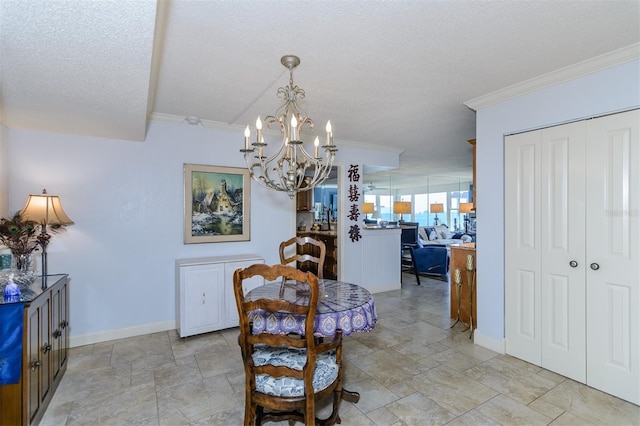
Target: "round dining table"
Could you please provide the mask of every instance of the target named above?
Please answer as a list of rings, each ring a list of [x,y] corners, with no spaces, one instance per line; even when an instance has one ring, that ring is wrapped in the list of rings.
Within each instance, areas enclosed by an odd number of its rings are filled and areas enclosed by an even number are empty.
[[[315,319],[314,335],[318,337],[333,337],[337,329],[341,329],[345,337],[354,332],[364,332],[373,330],[377,321],[374,299],[368,290],[358,285],[340,281],[324,279],[319,279],[319,299]],[[253,333],[269,332],[273,334],[284,333],[293,333],[304,334],[304,316],[297,316],[286,313],[257,310],[250,313],[250,320],[253,324]],[[309,292],[307,285],[300,285],[294,282],[273,282],[256,288],[250,291],[245,297],[247,301],[254,301],[260,299],[283,299],[296,304],[308,304]]]

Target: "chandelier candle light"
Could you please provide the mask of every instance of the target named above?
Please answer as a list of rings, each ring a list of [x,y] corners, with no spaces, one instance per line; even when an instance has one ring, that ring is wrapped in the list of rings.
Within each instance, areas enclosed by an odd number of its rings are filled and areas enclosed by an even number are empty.
[[[292,54],[281,57],[281,62],[289,71],[289,86],[278,88],[277,97],[284,99],[284,103],[277,109],[274,115],[266,116],[264,122],[269,129],[276,122],[281,133],[282,142],[276,152],[269,156],[265,156],[265,148],[269,145],[264,141],[263,130],[263,122],[259,116],[256,121],[256,137],[255,142],[251,143],[251,131],[248,125],[244,133],[245,140],[244,148],[240,150],[243,154],[252,178],[268,189],[287,193],[291,199],[299,192],[310,190],[322,183],[329,175],[337,149],[334,144],[331,124],[328,120],[326,127],[326,143],[322,147],[325,152],[324,159],[319,156],[320,140],[315,137],[313,155],[305,150],[300,136],[303,126],[308,126],[309,130],[313,130],[315,124],[298,105],[296,100],[305,98],[305,91],[293,83],[293,71],[300,63],[300,59]]]

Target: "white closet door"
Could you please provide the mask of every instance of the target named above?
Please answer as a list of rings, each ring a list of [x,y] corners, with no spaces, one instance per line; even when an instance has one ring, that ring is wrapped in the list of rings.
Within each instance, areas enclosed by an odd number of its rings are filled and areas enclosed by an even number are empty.
[[[640,245],[640,144],[638,134],[640,130],[640,112],[636,110],[592,120],[588,123],[587,180],[588,195],[586,232],[587,242],[587,331],[587,384],[637,404],[640,404]]]
[[[541,317],[541,366],[578,381],[586,382],[585,279],[585,185],[584,181],[585,165],[585,126],[584,121],[545,129],[541,131],[541,260],[541,297],[540,301]]]
[[[505,292],[505,328],[507,353],[537,365],[541,365],[541,328],[540,303],[541,297],[540,274],[541,251],[540,242],[540,172],[540,132],[529,132],[508,137],[505,143]]]

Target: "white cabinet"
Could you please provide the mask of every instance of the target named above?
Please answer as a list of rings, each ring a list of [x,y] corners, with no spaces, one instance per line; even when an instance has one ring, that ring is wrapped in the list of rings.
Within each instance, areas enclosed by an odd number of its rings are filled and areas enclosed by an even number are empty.
[[[258,255],[242,255],[181,259],[176,260],[176,319],[178,334],[182,337],[238,326],[238,316],[233,288],[233,275],[235,270],[259,263],[265,263]],[[255,277],[242,283],[245,294],[254,288],[263,284],[262,277]]]
[[[627,112],[510,136],[505,139],[505,326],[507,353],[635,403],[640,403],[640,279],[640,138],[640,110]]]

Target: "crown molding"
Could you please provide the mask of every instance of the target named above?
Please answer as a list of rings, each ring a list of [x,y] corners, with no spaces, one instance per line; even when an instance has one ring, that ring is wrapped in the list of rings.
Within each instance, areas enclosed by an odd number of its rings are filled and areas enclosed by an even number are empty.
[[[581,62],[554,71],[498,90],[471,100],[464,102],[465,105],[475,111],[522,95],[571,80],[600,71],[625,63],[640,59],[640,43],[636,43]]]

